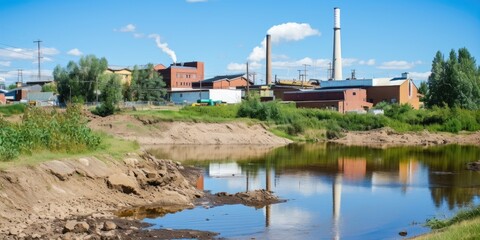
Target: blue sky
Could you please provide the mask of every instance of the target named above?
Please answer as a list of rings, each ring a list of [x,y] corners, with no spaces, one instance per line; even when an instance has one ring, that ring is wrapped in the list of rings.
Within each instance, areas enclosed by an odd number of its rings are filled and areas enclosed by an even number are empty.
[[[177,62],[192,61],[205,61],[205,78],[217,75],[243,72],[245,62],[249,61],[258,81],[265,77],[262,43],[267,32],[272,34],[273,73],[280,78],[298,78],[298,70],[303,68],[302,64],[309,64],[307,75],[311,78],[326,79],[328,64],[332,59],[333,31],[333,7],[339,7],[341,11],[342,56],[344,77],[349,76],[351,70],[356,69],[357,78],[388,77],[398,76],[403,72],[410,72],[416,81],[426,79],[435,53],[439,50],[446,54],[452,49],[467,47],[474,57],[480,57],[480,0],[323,0],[319,1],[305,0],[156,0],[107,0],[101,1],[83,0],[0,0],[0,77],[5,78],[8,85],[17,80],[17,69],[22,69],[24,81],[37,75],[37,47],[34,41],[40,38],[42,50],[42,75],[49,76],[56,65],[65,66],[70,60],[77,61],[83,55],[90,54],[107,58],[110,65],[129,66],[151,63],[168,65],[173,62],[172,55],[176,56]]]

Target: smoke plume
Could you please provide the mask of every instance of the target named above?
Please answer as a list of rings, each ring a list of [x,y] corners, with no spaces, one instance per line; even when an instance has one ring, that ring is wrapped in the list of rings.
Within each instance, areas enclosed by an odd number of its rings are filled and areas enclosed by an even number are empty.
[[[175,52],[171,49],[169,48],[167,43],[162,43],[161,40],[160,36],[157,34],[152,34],[148,37],[151,38],[155,39],[156,44],[158,48],[159,48],[165,53],[170,56],[170,57],[175,64],[177,62],[177,58]]]

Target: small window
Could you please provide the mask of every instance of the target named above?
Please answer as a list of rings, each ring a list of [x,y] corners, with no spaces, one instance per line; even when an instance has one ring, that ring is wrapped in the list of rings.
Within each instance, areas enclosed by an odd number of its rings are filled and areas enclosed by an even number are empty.
[[[183,94],[181,92],[180,97],[183,97]]]
[[[356,94],[356,92],[353,92],[353,96],[357,95]]]

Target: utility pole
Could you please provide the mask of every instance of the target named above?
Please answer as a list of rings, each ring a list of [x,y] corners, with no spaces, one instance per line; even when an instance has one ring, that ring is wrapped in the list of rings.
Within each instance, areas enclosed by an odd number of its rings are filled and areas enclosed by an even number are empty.
[[[356,71],[354,68],[351,73],[351,78],[352,80],[356,80]]]
[[[296,70],[300,73],[299,74],[298,80],[301,81],[302,80],[301,76],[302,77],[301,71],[303,70]]]
[[[304,80],[303,82],[302,80],[302,87],[304,87],[304,82],[305,81],[307,80],[307,66],[311,66],[307,64],[303,64],[304,68]]]
[[[34,43],[37,43],[38,53],[38,81],[41,81],[41,59],[40,44],[43,41],[39,40],[36,40],[38,41],[34,41]]]

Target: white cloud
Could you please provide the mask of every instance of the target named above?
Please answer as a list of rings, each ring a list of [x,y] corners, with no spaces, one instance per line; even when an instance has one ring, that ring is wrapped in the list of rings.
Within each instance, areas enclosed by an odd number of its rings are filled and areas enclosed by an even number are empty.
[[[358,59],[352,58],[344,58],[343,57],[342,62],[343,67],[349,67],[357,63],[358,61]]]
[[[197,3],[202,2],[206,2],[209,0],[186,0],[187,3]]]
[[[228,63],[227,70],[230,71],[235,71],[239,72],[242,71],[246,71],[246,64],[236,63],[230,63],[229,65]]]
[[[38,70],[36,69],[24,69],[22,72],[23,80],[25,81],[36,80],[38,75]],[[12,71],[4,72],[0,72],[0,77],[6,78],[4,79],[9,82],[13,82],[17,81],[18,77],[18,70],[10,70]],[[42,79],[48,79],[52,78],[52,75],[53,71],[48,69],[42,69],[41,72]]]
[[[80,56],[84,54],[77,48],[74,48],[67,52],[67,54],[75,56]]]
[[[122,32],[135,32],[136,28],[135,25],[131,24],[129,24],[121,28],[120,29],[119,31]]]
[[[4,49],[0,49],[0,58],[6,59],[9,60],[36,60],[38,55],[38,51],[37,49],[33,49],[11,48],[6,48]],[[47,56],[51,56],[56,55],[60,53],[56,48],[52,48],[46,47],[45,48],[41,48],[41,51],[42,61],[49,61],[53,60]]]
[[[431,75],[431,71],[426,71],[428,72],[409,72],[410,79],[411,78],[415,80],[427,80],[430,75]]]
[[[416,65],[421,64],[421,61],[412,62],[402,61],[398,61],[394,60],[396,61],[383,62],[380,66],[378,66],[379,69],[396,70],[405,70],[413,68]]]
[[[11,61],[0,61],[0,66],[9,67],[11,65]]]
[[[371,66],[375,65],[376,61],[375,63],[375,59],[371,59],[367,60],[362,60],[358,62],[360,65],[364,65]]]
[[[290,22],[271,27],[267,32],[267,34],[270,34],[272,43],[276,43],[277,44],[283,42],[295,41],[299,41],[305,39],[306,37],[318,35],[318,37],[321,33],[318,30],[314,29],[307,23],[302,23]],[[248,60],[254,62],[258,62],[265,59],[266,51],[266,39],[264,38],[260,45],[255,47],[249,55]]]
[[[134,38],[144,38],[145,36],[145,34],[141,33],[133,33]]]

